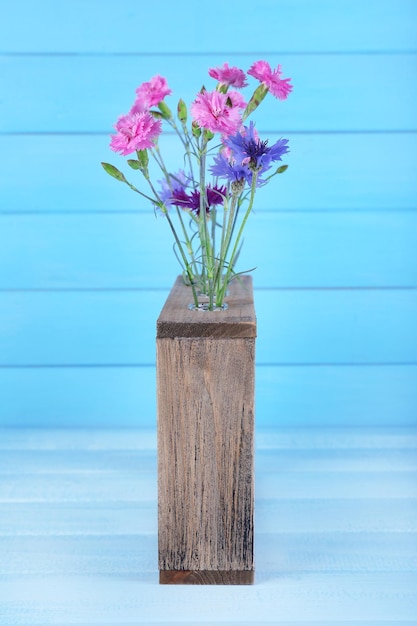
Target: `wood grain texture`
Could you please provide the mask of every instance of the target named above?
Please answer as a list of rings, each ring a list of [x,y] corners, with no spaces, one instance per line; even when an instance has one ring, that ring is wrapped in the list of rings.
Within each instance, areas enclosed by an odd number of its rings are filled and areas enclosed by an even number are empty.
[[[203,584],[247,584],[247,575],[226,577],[224,571],[253,571],[254,465],[254,368],[256,326],[253,303],[247,296],[242,300],[232,287],[231,298],[236,300],[237,314],[231,301],[223,319],[223,312],[188,311],[182,285],[176,282],[158,321],[157,353],[159,566],[161,571],[170,572],[161,575],[161,582]],[[204,317],[201,326],[202,336],[198,337],[199,320]],[[239,329],[239,313],[241,313],[243,330]],[[172,336],[176,328],[184,336]],[[214,336],[206,336],[211,326]],[[171,571],[188,572],[179,576]],[[250,337],[241,337],[249,331]]]
[[[232,281],[228,288],[228,295],[224,298],[228,306],[227,310],[208,312],[188,309],[188,304],[193,302],[191,289],[184,284],[182,277],[178,276],[174,285],[157,321],[157,338],[202,337],[219,338],[224,337],[231,339],[242,337],[256,338],[256,319],[253,301],[252,276],[243,276]]]
[[[160,584],[184,584],[197,585],[201,584],[224,585],[242,585],[254,583],[254,571],[235,571],[231,570],[223,571],[178,571],[172,570],[170,571],[160,571],[160,576],[159,580]]]
[[[417,460],[417,429],[391,428],[297,428],[258,430],[256,440],[256,585],[177,586],[158,585],[157,547],[156,432],[138,429],[1,429],[0,437],[0,623],[5,625],[38,626],[102,626],[194,624],[254,626],[353,626],[415,626],[417,611],[417,506],[415,473]],[[279,483],[274,494],[270,493],[270,470],[279,473]],[[378,497],[372,497],[369,487],[371,476],[375,486],[380,483]],[[408,496],[397,497],[406,482],[410,485]],[[331,484],[335,495],[327,493]]]

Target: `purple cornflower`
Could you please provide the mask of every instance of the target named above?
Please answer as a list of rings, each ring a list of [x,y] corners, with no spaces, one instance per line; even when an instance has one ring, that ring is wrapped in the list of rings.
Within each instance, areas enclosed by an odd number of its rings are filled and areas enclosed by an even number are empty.
[[[170,203],[179,207],[193,212],[198,216],[200,213],[200,191],[196,189],[189,194],[188,195],[184,188],[179,188],[174,190],[170,199]],[[211,208],[215,205],[223,204],[223,202],[227,192],[225,187],[220,187],[207,185],[206,190],[206,198],[207,202],[206,207],[206,213],[209,213]]]
[[[160,186],[159,196],[163,203],[167,206],[172,204],[172,196],[176,193],[182,191],[187,187],[189,178],[188,180],[183,170],[179,170],[177,173],[169,175],[169,182],[167,179],[159,180],[158,182]]]

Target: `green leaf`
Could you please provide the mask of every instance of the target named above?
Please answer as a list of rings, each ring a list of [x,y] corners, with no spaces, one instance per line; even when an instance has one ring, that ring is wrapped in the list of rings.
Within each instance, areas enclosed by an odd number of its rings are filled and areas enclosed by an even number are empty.
[[[127,181],[125,177],[122,172],[121,172],[114,166],[108,163],[102,162],[101,164],[104,169],[108,174],[121,182],[127,183]]]

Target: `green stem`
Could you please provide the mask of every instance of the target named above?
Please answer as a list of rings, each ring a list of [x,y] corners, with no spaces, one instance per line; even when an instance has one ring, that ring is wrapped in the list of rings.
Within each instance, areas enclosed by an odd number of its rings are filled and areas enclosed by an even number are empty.
[[[123,182],[132,190],[153,203],[155,202],[155,199],[142,192],[138,189],[131,183],[125,179]]]
[[[150,179],[149,175],[144,174],[147,181],[149,185],[159,202],[160,206],[165,208],[162,209],[164,214],[167,219],[172,232],[179,251],[184,263],[184,268],[187,273],[188,278],[192,289],[194,301],[195,306],[198,306],[198,300],[194,284],[195,282],[194,276],[192,271],[191,266],[185,253],[182,245],[168,211],[164,206],[162,201],[158,193],[154,187]]]
[[[223,221],[221,233],[220,254],[220,259],[224,258],[223,250],[224,250],[225,239],[227,227],[227,217],[229,214],[229,196],[227,192],[227,195],[224,201],[223,206]]]
[[[236,255],[239,246],[240,240],[244,230],[247,220],[252,210],[253,205],[256,191],[256,185],[258,174],[255,170],[253,173],[250,197],[248,207],[246,211],[235,240],[231,255],[230,256],[230,261],[227,267],[225,276],[220,294],[220,301],[215,304],[221,305],[223,301],[224,295],[226,291],[227,286],[231,280],[230,277],[232,273],[233,269],[233,261]]]
[[[192,147],[193,146],[192,139],[189,134],[186,126],[183,122],[183,130],[185,139],[183,142],[183,144],[185,148],[188,161],[190,170],[190,176],[194,181],[193,165],[191,157],[191,154],[196,155],[194,151],[190,152],[190,146]],[[181,135],[178,130],[179,137],[180,136],[181,138]]]
[[[199,228],[200,238],[202,249],[203,273],[202,279],[204,285],[206,281],[208,285],[209,305],[209,310],[213,310],[214,305],[213,282],[213,245],[210,238],[207,222],[207,200],[205,180],[205,174],[207,147],[207,139],[204,137],[200,153],[200,199]]]
[[[188,277],[192,291],[193,295],[194,305],[198,308],[198,299],[195,287],[195,283],[193,274],[191,270],[190,265],[184,251],[181,243],[179,239],[174,226],[167,210],[165,210],[164,214],[168,221],[170,227],[173,234],[180,253],[184,263],[184,267]]]
[[[204,140],[200,151],[199,162],[199,180],[200,184],[199,188],[200,194],[200,204],[198,222],[199,235],[201,244],[202,264],[201,274],[202,286],[202,290],[204,293],[204,287],[206,280],[207,254],[206,241],[206,214],[205,181],[205,155],[206,145]]]
[[[215,281],[216,287],[216,302],[218,305],[219,297],[221,296],[223,283],[222,282],[222,273],[227,264],[226,259],[233,231],[234,218],[237,201],[237,197],[234,194],[231,201],[230,208],[229,210],[225,200],[224,210],[222,232],[221,244],[219,256],[219,262]]]
[[[181,225],[182,230],[185,240],[185,245],[186,243],[188,253],[191,260],[191,263],[193,267],[194,275],[198,274],[197,264],[192,244],[190,239],[181,214],[181,209],[177,206],[176,208],[179,221]]]
[[[181,133],[173,119],[172,118],[169,122],[179,138],[184,147],[188,161],[190,169],[190,174],[192,179],[194,180],[193,165],[192,166],[191,154],[198,158],[195,152],[190,150],[190,145],[192,148],[192,141],[189,135],[188,130],[185,124],[182,124],[183,134]]]

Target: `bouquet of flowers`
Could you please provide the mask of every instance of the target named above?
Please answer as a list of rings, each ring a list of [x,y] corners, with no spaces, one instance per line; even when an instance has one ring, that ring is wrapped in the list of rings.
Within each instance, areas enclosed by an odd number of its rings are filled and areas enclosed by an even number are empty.
[[[130,111],[118,119],[115,125],[116,133],[111,137],[110,148],[124,156],[135,155],[126,161],[129,166],[140,173],[146,186],[146,192],[133,185],[118,168],[108,163],[101,163],[108,174],[127,185],[151,203],[156,211],[164,216],[173,234],[175,254],[182,268],[184,280],[191,288],[193,296],[192,308],[216,310],[226,307],[224,300],[230,280],[245,272],[238,272],[235,268],[241,247],[244,228],[252,210],[257,189],[287,169],[286,165],[272,168],[288,151],[288,139],[280,139],[272,145],[259,137],[253,121],[245,126],[245,121],[257,108],[269,92],[279,100],[286,99],[293,88],[289,78],[282,78],[281,65],[272,70],[268,62],[261,60],[254,63],[246,73],[259,82],[247,103],[239,90],[249,86],[243,69],[227,65],[209,69],[209,75],[218,82],[211,92],[202,87],[189,108],[183,100],[179,100],[175,116],[164,100],[171,92],[164,77],[157,75],[137,88],[135,101]],[[164,122],[179,138],[183,153],[183,166],[174,172],[167,170],[158,141]],[[151,160],[157,166],[162,178],[155,183],[150,176]]]

